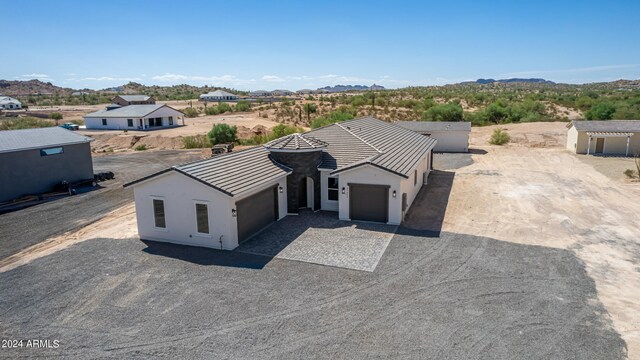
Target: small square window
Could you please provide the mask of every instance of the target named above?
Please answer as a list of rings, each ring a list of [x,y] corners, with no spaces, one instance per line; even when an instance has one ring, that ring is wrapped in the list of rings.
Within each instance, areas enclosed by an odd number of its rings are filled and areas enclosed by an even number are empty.
[[[127,123],[128,127],[133,127],[133,119],[127,119]]]
[[[102,119],[102,125],[105,126],[107,125],[107,119]]]

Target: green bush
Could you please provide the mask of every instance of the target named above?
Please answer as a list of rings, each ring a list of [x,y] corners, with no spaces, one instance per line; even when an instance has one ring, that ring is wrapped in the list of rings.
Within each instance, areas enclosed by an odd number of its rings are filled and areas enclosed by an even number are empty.
[[[204,148],[208,148],[212,146],[211,143],[210,139],[205,135],[196,135],[194,136],[186,136],[182,138],[183,144],[185,149]]]
[[[54,112],[50,114],[49,117],[50,118],[54,120],[61,120],[63,119],[63,115],[60,113],[58,112]]]
[[[235,111],[238,112],[246,112],[251,111],[252,107],[251,103],[249,101],[243,100],[239,100],[241,101],[238,101],[235,107]]]
[[[13,130],[35,128],[49,127],[56,126],[54,122],[48,120],[31,117],[21,117],[13,119],[0,120],[0,130]]]
[[[326,115],[318,117],[313,120],[310,125],[311,128],[317,128],[338,122],[349,120],[354,118],[356,114],[356,110],[354,108],[340,107],[338,110],[331,112]]]
[[[133,149],[136,151],[143,151],[148,150],[148,148],[146,144],[141,144],[137,146]]]
[[[237,127],[227,125],[229,124],[215,124],[212,129],[208,134],[208,137],[212,145],[223,143],[232,143],[237,141]]]
[[[429,121],[463,121],[464,113],[462,106],[458,103],[448,103],[446,104],[441,104],[435,105],[431,107],[422,114],[422,120]]]
[[[609,120],[613,118],[613,114],[616,112],[616,108],[614,105],[607,103],[598,103],[590,108],[585,114],[586,119],[591,120]]]
[[[493,145],[503,145],[509,142],[510,138],[509,134],[505,131],[501,129],[495,129],[490,139],[489,143]]]
[[[191,107],[188,107],[181,111],[185,114],[185,117],[189,118],[193,118],[198,116],[198,112],[195,108]]]

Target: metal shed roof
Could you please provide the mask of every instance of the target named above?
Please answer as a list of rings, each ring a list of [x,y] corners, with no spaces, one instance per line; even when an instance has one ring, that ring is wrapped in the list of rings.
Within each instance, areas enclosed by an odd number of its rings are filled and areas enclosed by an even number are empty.
[[[394,124],[413,131],[422,133],[423,132],[446,131],[471,131],[471,122],[461,122],[427,121],[398,121],[394,123]]]
[[[606,120],[604,121],[573,121],[571,124],[579,131],[604,132],[640,132],[640,120]]]
[[[142,105],[132,105],[124,106],[110,110],[101,110],[91,113],[84,115],[85,118],[99,118],[140,118],[144,117],[157,110],[163,107],[168,107],[174,111],[179,112],[179,111],[172,108],[167,105],[163,104],[146,104]]]
[[[51,147],[68,145],[91,142],[93,139],[59,127],[42,128],[0,131],[0,153],[12,152],[19,151]]]

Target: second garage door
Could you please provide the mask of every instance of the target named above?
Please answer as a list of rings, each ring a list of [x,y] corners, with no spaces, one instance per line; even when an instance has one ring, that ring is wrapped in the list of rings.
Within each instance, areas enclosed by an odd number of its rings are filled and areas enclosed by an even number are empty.
[[[388,223],[388,196],[389,186],[381,185],[349,184],[350,200],[349,199],[350,216],[350,220],[356,220]]]
[[[237,216],[238,238],[239,243],[245,241],[278,219],[277,186],[260,192],[245,199],[241,200],[236,203]]]

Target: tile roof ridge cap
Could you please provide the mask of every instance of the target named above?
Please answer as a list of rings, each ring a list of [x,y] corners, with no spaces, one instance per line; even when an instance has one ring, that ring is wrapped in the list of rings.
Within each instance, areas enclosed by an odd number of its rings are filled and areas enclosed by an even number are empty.
[[[383,152],[368,142],[363,139],[359,136],[354,133],[348,128],[338,123],[334,123],[338,126],[344,130],[364,143],[372,148],[380,154],[384,153]]]

